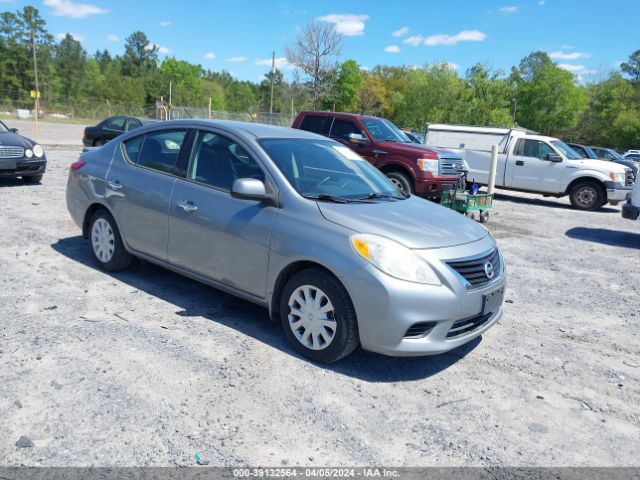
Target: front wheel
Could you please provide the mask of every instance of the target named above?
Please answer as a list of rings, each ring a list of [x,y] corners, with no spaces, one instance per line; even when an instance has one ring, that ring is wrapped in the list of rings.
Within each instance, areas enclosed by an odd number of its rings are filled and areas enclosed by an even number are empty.
[[[573,207],[580,210],[591,211],[597,210],[603,206],[606,202],[606,194],[603,187],[597,183],[592,181],[583,181],[575,184],[570,191],[570,201]]]
[[[99,210],[93,216],[90,221],[89,228],[89,236],[93,255],[96,262],[102,269],[109,271],[120,271],[129,267],[133,260],[133,256],[125,249],[117,226],[111,214],[105,210]]]
[[[411,194],[414,194],[414,189],[412,179],[406,174],[402,172],[393,171],[385,174],[391,183],[399,189]]]
[[[358,346],[359,340],[355,310],[347,292],[340,282],[326,271],[314,268],[300,271],[288,280],[283,290],[280,300],[280,317],[285,336],[295,350],[305,356],[315,361],[326,363],[334,362],[350,354]]]

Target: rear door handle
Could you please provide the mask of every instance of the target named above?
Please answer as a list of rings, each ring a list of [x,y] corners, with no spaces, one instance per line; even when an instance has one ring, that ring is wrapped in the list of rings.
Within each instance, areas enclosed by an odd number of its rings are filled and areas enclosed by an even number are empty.
[[[516,166],[524,166],[524,161],[522,160],[518,160],[515,162]]]
[[[114,181],[108,181],[107,184],[108,187],[113,190],[118,190],[122,188],[122,184],[118,181],[116,180]]]
[[[192,212],[197,210],[197,206],[190,201],[182,200],[184,201],[179,201],[177,205],[185,211],[188,212]]]

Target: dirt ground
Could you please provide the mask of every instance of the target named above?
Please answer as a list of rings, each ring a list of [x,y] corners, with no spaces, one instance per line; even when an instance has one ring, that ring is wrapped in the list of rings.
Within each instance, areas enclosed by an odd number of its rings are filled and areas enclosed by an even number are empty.
[[[61,128],[59,133],[46,132],[48,143],[61,144],[72,138],[77,146],[48,148],[50,164],[42,185],[26,186],[19,180],[0,180],[0,466],[67,466],[194,465],[195,454],[212,465],[237,465],[550,466],[640,466],[640,223],[621,219],[619,207],[607,207],[595,213],[570,210],[568,201],[521,194],[500,194],[489,225],[504,252],[509,277],[504,319],[479,339],[446,355],[418,358],[392,358],[361,351],[334,365],[315,365],[291,352],[278,326],[269,322],[263,309],[142,261],[125,273],[109,274],[94,268],[89,246],[67,214],[64,197],[67,167],[80,153],[76,131]]]

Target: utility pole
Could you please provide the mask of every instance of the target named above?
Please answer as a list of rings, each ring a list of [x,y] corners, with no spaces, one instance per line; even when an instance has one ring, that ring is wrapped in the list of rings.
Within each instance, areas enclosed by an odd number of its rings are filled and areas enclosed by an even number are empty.
[[[36,48],[35,39],[35,35],[33,31],[31,31],[31,35],[33,55],[34,72],[35,82],[35,139],[37,142],[38,136],[38,126],[39,104],[39,94],[40,96],[39,87],[37,60]]]
[[[272,56],[272,63],[271,80],[271,84],[270,105],[270,124],[271,122],[271,117],[273,113],[273,102],[274,88],[275,66],[275,51],[273,51]]]
[[[514,97],[512,100],[514,105],[513,108],[513,114],[512,127],[515,127],[516,121],[517,100],[518,99]]]
[[[212,99],[213,98],[209,97],[208,106],[208,119],[211,119],[212,111]]]

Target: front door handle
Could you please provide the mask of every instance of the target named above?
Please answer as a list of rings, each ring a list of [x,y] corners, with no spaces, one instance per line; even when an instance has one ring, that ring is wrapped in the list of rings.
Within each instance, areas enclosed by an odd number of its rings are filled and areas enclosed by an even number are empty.
[[[515,162],[516,166],[524,166],[524,161],[522,160],[518,160]]]
[[[178,207],[182,208],[184,211],[188,212],[192,212],[197,210],[197,206],[191,201],[188,201],[184,200],[177,203]]]
[[[114,181],[108,181],[107,184],[108,187],[113,190],[118,190],[122,188],[122,184],[118,181],[116,180]]]
[[[375,156],[383,155],[387,154],[387,152],[383,150],[379,149],[373,149],[372,152]]]

